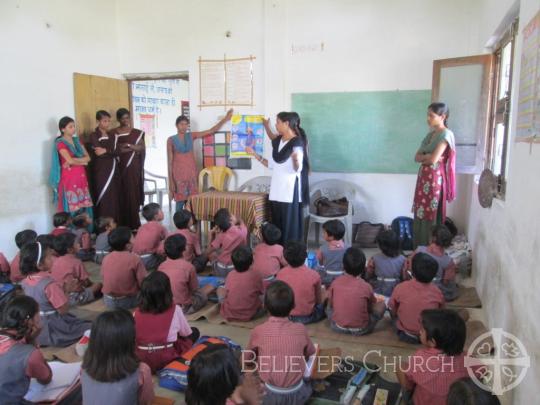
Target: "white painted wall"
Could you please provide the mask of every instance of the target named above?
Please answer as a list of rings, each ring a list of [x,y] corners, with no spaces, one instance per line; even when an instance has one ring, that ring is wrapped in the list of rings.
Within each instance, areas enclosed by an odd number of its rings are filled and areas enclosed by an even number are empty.
[[[538,212],[538,202],[540,198],[540,183],[534,176],[540,172],[540,145],[534,145],[531,150],[527,144],[513,142],[516,121],[520,60],[522,36],[520,31],[540,9],[539,0],[522,0],[520,6],[520,27],[517,42],[513,86],[511,121],[511,139],[509,146],[508,186],[505,201],[495,200],[491,209],[484,209],[479,206],[477,198],[477,184],[471,181],[471,195],[469,225],[469,236],[473,245],[474,275],[476,279],[476,285],[484,305],[490,327],[498,327],[510,332],[522,340],[531,357],[531,367],[524,382],[516,389],[508,394],[509,402],[517,404],[538,403],[538,388],[540,381],[540,325],[538,321],[538,310],[540,306],[540,298],[537,292],[540,287],[540,274],[537,269],[540,258],[540,216]],[[495,31],[514,2],[510,0],[503,0],[496,2],[484,0],[482,6],[481,35],[480,40],[486,41]],[[479,41],[478,48],[482,48],[484,43]]]
[[[159,7],[147,9],[143,0],[117,0],[120,64],[123,72],[156,72],[190,69],[191,118],[194,128],[209,127],[224,111],[219,108],[207,108],[200,111],[195,107],[199,100],[197,57],[207,58],[256,55],[254,75],[256,108],[239,108],[241,113],[262,113],[273,118],[279,111],[290,109],[291,92],[310,92],[431,89],[432,60],[436,59],[469,55],[477,41],[477,6],[465,0],[458,0],[451,3],[441,0],[429,0],[372,2],[316,0],[268,0],[204,2],[184,1],[181,6],[174,0],[159,1]],[[384,174],[340,174],[312,173],[311,183],[328,178],[342,178],[358,185],[359,198],[356,204],[357,219],[388,223],[397,215],[410,215],[416,176]],[[468,177],[458,176],[459,200],[449,206],[449,214],[465,230],[469,197]],[[252,171],[237,171],[237,185],[252,177],[271,173],[254,160]],[[292,49],[316,47],[324,42],[324,51],[292,53]],[[232,32],[231,38],[224,37],[227,30]]]
[[[15,254],[16,248],[13,240],[15,233],[24,228],[34,228],[38,233],[50,231],[53,209],[51,205],[52,194],[46,184],[50,165],[52,139],[56,136],[58,120],[64,115],[74,116],[73,87],[73,72],[79,72],[118,77],[115,18],[116,10],[108,0],[85,1],[39,0],[5,0],[0,3],[0,37],[1,45],[0,80],[2,136],[2,147],[0,151],[0,249],[10,258]]]

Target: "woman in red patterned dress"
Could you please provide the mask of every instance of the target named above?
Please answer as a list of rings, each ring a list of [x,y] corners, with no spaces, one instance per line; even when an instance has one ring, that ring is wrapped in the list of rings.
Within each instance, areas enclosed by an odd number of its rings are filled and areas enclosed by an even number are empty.
[[[75,133],[76,129],[74,120],[69,117],[63,117],[59,122],[59,128],[61,135],[56,138],[54,145],[51,170],[49,182],[53,189],[57,212],[67,212],[73,215],[86,211],[92,218],[92,201],[87,180],[86,169],[90,158],[86,150]]]
[[[415,161],[421,163],[418,175],[413,204],[414,221],[413,226],[414,247],[429,244],[432,228],[436,225],[444,223],[446,216],[446,203],[455,200],[455,140],[453,132],[447,128],[447,120],[449,116],[449,110],[445,103],[433,103],[428,107],[427,122],[431,130],[425,137],[415,157]]]

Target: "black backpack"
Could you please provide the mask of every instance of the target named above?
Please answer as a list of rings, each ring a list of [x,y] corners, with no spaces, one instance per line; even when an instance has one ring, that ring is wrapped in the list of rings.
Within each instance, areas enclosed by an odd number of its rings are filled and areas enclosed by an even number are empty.
[[[413,241],[413,219],[409,217],[401,216],[396,218],[392,221],[391,226],[392,230],[399,236],[400,241],[402,250],[414,250]]]

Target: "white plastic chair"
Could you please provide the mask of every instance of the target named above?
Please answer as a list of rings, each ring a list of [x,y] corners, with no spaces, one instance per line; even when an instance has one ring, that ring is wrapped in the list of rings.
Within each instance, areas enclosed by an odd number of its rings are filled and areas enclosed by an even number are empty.
[[[271,177],[267,176],[259,176],[249,180],[240,186],[238,190],[240,192],[248,192],[265,193],[269,194],[270,191]]]
[[[169,213],[172,209],[172,197],[169,193],[168,181],[168,177],[155,174],[146,170],[144,172],[144,193],[148,198],[150,202],[154,202],[154,196],[157,196],[158,203],[163,207],[163,198],[164,194],[167,194],[169,199]],[[157,183],[162,181],[164,184],[163,188]]]
[[[307,216],[306,235],[306,244],[308,238],[310,229],[312,224],[316,224],[316,242],[319,243],[320,229],[321,225],[329,220],[334,219],[339,220],[345,224],[345,235],[344,239],[345,243],[351,245],[352,241],[352,235],[354,208],[354,204],[356,192],[355,186],[345,181],[334,179],[332,180],[325,180],[317,183],[311,186],[309,211]],[[349,203],[347,215],[336,217],[324,217],[316,215],[316,209],[314,205],[315,200],[320,197],[325,197],[334,200],[346,197]]]

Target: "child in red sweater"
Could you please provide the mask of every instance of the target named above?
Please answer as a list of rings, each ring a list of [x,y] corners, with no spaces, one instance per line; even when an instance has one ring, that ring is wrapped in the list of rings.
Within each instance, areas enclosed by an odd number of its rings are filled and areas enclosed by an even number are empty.
[[[328,298],[327,315],[331,322],[332,329],[337,332],[358,335],[364,335],[372,332],[376,324],[383,316],[386,308],[384,302],[377,302],[371,285],[364,281],[366,258],[363,252],[357,248],[350,248],[345,251],[343,259],[344,275],[340,276],[333,281],[328,292]]]
[[[283,247],[278,243],[281,239],[281,231],[274,225],[270,223],[265,223],[262,227],[262,236],[263,242],[258,244],[255,248],[253,254],[254,261],[253,264],[253,268],[259,275],[263,281],[263,288],[265,289],[275,277],[279,270],[287,265],[283,255]]]
[[[235,269],[229,273],[226,279],[224,287],[219,287],[217,291],[218,296],[221,303],[221,314],[226,320],[248,321],[263,314],[261,297],[263,293],[262,281],[258,274],[251,268],[253,261],[252,253],[250,248],[246,246],[239,246],[232,252],[232,259]]]
[[[286,282],[294,291],[295,305],[289,318],[293,321],[307,324],[317,322],[324,318],[325,314],[324,311],[322,295],[321,280],[320,274],[304,265],[307,255],[306,246],[300,242],[290,241],[286,246],[284,252],[284,257],[289,265],[278,272],[276,279]]]
[[[466,326],[464,320],[453,310],[438,310],[432,309],[422,311],[421,317],[420,341],[424,347],[416,351],[410,358],[410,363],[401,363],[401,367],[396,373],[399,381],[405,391],[413,391],[412,400],[414,404],[446,405],[449,389],[453,382],[468,376],[468,371],[465,365],[465,356],[463,352],[466,336]]]

